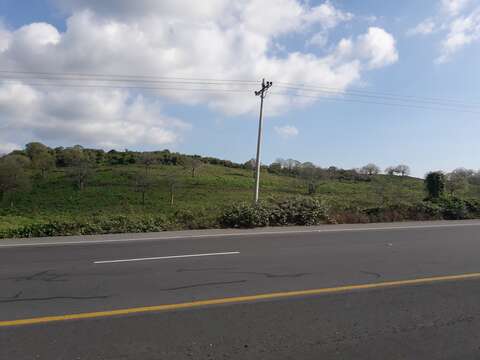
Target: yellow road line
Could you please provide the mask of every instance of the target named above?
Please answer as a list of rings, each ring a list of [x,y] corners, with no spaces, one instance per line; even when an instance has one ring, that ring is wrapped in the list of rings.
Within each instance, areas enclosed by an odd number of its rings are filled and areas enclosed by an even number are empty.
[[[72,320],[88,319],[153,312],[184,309],[212,305],[217,305],[235,303],[242,303],[254,301],[285,298],[302,296],[328,294],[352,291],[404,286],[425,284],[448,281],[475,279],[480,278],[480,273],[472,273],[468,274],[454,275],[405,280],[353,285],[325,288],[294,291],[272,293],[244,296],[223,298],[181,303],[121,309],[106,311],[93,312],[41,317],[26,319],[0,321],[0,327],[5,327],[23,325],[41,324],[45,323]]]

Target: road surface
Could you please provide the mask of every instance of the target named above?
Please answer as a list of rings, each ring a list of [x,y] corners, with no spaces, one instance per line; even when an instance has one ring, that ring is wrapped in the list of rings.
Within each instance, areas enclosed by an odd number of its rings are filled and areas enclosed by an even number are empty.
[[[480,221],[356,225],[239,231],[225,230],[152,234],[8,240],[0,241],[0,359],[352,359],[480,359]]]

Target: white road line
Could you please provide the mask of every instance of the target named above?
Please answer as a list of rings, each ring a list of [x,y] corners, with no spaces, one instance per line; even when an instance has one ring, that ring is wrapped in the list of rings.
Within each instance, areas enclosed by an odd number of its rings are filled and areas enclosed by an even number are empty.
[[[466,224],[449,224],[427,225],[393,226],[353,228],[334,229],[336,228],[326,229],[287,230],[265,231],[238,233],[205,234],[197,235],[190,235],[160,236],[154,237],[119,239],[93,240],[67,241],[61,242],[45,242],[10,244],[0,244],[0,248],[31,246],[73,245],[89,245],[109,243],[118,243],[136,241],[169,240],[182,239],[212,238],[221,237],[255,236],[270,235],[281,235],[309,233],[352,232],[373,231],[394,230],[404,230],[427,229],[443,228],[466,227],[480,227],[480,223],[468,223]]]
[[[201,257],[212,256],[229,255],[233,255],[240,254],[239,250],[233,252],[229,252],[209,253],[199,254],[177,255],[171,256],[153,257],[143,258],[121,259],[117,260],[95,261],[92,263],[96,264],[102,264],[117,263],[130,262],[147,261],[156,260],[175,259],[182,258]]]

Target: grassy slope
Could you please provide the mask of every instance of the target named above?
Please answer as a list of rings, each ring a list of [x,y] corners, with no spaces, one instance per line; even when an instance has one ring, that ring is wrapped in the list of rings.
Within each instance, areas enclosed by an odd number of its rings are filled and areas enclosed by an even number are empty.
[[[86,189],[80,192],[75,189],[63,170],[57,170],[49,174],[47,179],[37,181],[30,192],[16,195],[14,208],[10,208],[8,200],[3,202],[0,209],[0,230],[42,220],[87,217],[94,215],[125,215],[138,216],[144,214],[168,214],[177,210],[188,210],[205,217],[215,217],[223,205],[236,201],[250,201],[252,197],[253,178],[250,170],[234,169],[221,166],[207,165],[201,168],[196,177],[192,178],[189,172],[178,166],[155,166],[149,171],[156,184],[148,191],[145,207],[141,202],[141,194],[136,192],[126,174],[145,170],[136,164],[127,166],[105,166],[96,170]],[[424,197],[423,183],[420,179],[383,176],[373,177],[372,182],[355,182],[325,181],[319,182],[316,197],[323,199],[331,206],[354,206],[367,207],[380,205],[386,202],[394,203],[418,201]],[[306,185],[302,180],[284,176],[273,175],[266,172],[262,175],[261,198],[273,196],[306,195]],[[169,205],[170,195],[166,176],[176,175],[179,181],[175,195],[175,204],[173,208]]]

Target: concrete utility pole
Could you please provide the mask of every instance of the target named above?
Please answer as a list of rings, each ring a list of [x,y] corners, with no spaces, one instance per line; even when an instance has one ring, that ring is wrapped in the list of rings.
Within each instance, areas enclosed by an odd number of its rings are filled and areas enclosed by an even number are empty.
[[[273,84],[270,80],[266,82],[264,78],[262,81],[262,86],[261,90],[255,91],[255,95],[260,97],[261,100],[260,105],[259,126],[258,131],[257,149],[256,158],[256,174],[255,178],[254,201],[255,205],[258,202],[259,198],[260,173],[261,167],[260,153],[261,153],[262,128],[263,118],[263,107],[264,99],[266,95],[267,91]]]

